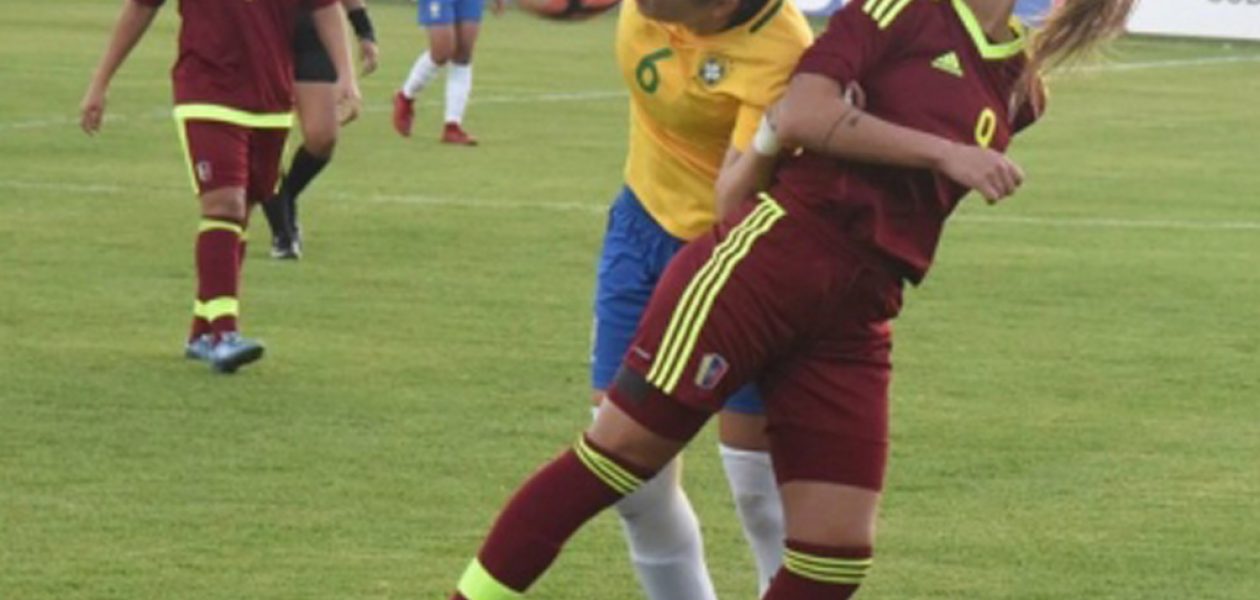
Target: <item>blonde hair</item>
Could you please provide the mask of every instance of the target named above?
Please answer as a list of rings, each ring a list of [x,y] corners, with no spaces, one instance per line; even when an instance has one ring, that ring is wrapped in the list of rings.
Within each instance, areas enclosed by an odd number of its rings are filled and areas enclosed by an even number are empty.
[[[1063,0],[1052,10],[1043,26],[1033,39],[1029,67],[1032,74],[1036,75],[1077,61],[1092,54],[1097,47],[1122,33],[1129,15],[1138,0]]]

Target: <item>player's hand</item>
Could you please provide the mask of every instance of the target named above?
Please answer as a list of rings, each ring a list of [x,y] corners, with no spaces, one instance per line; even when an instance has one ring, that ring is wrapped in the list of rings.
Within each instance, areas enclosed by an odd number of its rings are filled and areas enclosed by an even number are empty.
[[[1022,185],[1024,178],[1023,170],[1015,163],[1001,153],[990,149],[961,144],[953,144],[943,158],[939,170],[955,181],[980,193],[988,203],[994,204],[1013,194]]]
[[[337,85],[337,105],[339,122],[343,125],[350,123],[358,117],[362,107],[362,97],[356,81],[351,78],[342,78]]]
[[[106,94],[104,89],[93,83],[88,89],[80,104],[80,125],[83,131],[89,135],[95,135],[101,128],[106,108]]]
[[[361,74],[365,76],[369,75],[376,71],[379,65],[379,47],[373,40],[361,39],[359,43],[361,67]]]

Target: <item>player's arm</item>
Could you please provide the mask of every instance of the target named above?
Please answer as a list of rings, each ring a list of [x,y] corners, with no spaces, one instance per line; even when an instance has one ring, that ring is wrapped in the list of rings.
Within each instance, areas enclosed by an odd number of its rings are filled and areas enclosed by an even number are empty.
[[[361,72],[364,76],[369,75],[375,71],[379,64],[379,49],[373,24],[368,13],[365,0],[341,0],[359,45],[359,54],[361,66]]]
[[[719,220],[743,202],[768,186],[775,166],[778,161],[780,146],[771,128],[769,119],[764,113],[758,121],[759,125],[748,147],[742,152],[733,146],[728,150],[716,182],[716,207]]]
[[[116,22],[106,50],[93,73],[87,90],[80,106],[81,128],[90,135],[99,131],[102,125],[106,104],[106,97],[111,80],[135,46],[147,31],[157,13],[160,2],[147,2],[143,3],[133,0],[124,0],[119,16]]]
[[[891,123],[863,111],[860,104],[846,101],[839,82],[826,76],[812,73],[800,73],[793,78],[772,125],[780,143],[788,147],[800,147],[829,156],[865,162],[935,170],[980,193],[991,203],[1013,194],[1023,180],[1023,171],[1001,153],[981,147],[956,143],[941,137]]]
[[[342,116],[343,123],[350,121],[357,117],[362,101],[352,63],[351,57],[346,40],[346,34],[340,4],[332,3],[312,11],[312,20],[319,36],[337,70],[338,78],[336,85],[338,102],[344,112]]]

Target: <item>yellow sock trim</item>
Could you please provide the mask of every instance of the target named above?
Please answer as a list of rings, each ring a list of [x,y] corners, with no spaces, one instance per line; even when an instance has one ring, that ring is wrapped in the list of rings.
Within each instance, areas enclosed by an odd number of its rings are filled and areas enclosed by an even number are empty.
[[[243,237],[244,233],[244,229],[238,224],[228,221],[213,219],[201,219],[198,229],[198,233],[215,230],[223,230],[235,233],[239,236]]]
[[[789,571],[801,577],[815,581],[831,584],[843,584],[856,585],[862,583],[873,562],[873,558],[855,559],[834,558],[820,557],[788,549],[784,552],[784,567]]]
[[[599,453],[590,446],[583,436],[574,446],[575,453],[581,462],[595,475],[619,494],[627,495],[637,489],[643,484],[643,480],[626,470],[615,462]]]
[[[457,586],[458,592],[469,600],[518,600],[524,598],[524,594],[511,589],[494,578],[477,559],[474,559],[466,569]]]
[[[234,297],[221,297],[205,301],[194,301],[193,315],[212,322],[220,318],[227,316],[239,317],[239,300]]]

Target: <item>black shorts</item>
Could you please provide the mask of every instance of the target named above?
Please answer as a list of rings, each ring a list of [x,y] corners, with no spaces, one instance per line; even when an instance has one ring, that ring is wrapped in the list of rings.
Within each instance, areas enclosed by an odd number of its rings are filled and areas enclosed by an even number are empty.
[[[294,79],[300,83],[335,83],[337,79],[336,69],[320,39],[313,23],[310,12],[304,10],[299,16],[294,39]]]

